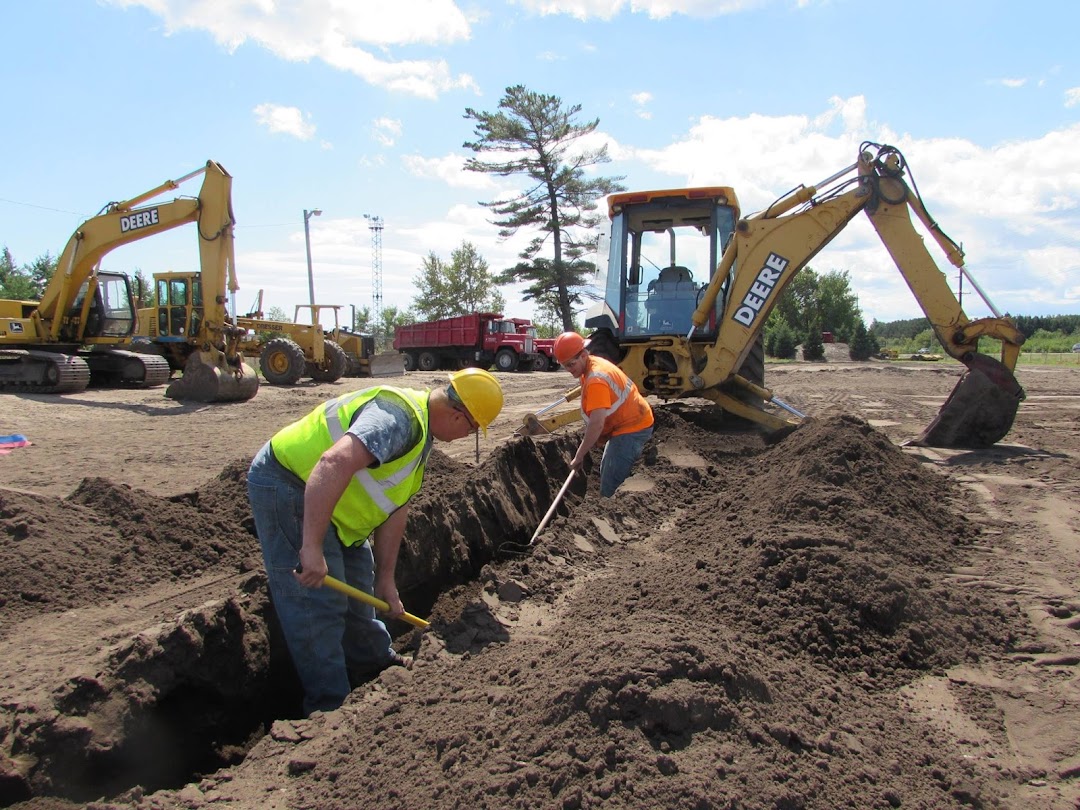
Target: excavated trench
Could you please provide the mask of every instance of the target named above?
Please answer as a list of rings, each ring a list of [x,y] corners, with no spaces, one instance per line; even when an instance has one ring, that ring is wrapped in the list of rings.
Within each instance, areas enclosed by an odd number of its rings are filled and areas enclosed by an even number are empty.
[[[55,666],[22,666],[3,682],[0,736],[0,807],[47,795],[79,802],[180,786],[240,761],[276,720],[300,717],[300,690],[270,604],[245,490],[246,459],[238,459],[198,491],[165,500],[103,479],[86,479],[69,498],[60,500],[0,490],[0,528],[24,546],[3,573],[4,597],[0,606],[5,626],[21,620],[24,633],[34,626],[44,640],[39,660],[53,660]],[[555,437],[542,441],[515,439],[473,469],[434,451],[423,490],[414,499],[398,565],[398,588],[409,611],[428,617],[441,595],[470,581],[509,544],[525,545],[565,476],[573,439]],[[394,622],[390,628],[400,649],[412,643],[411,625]]]

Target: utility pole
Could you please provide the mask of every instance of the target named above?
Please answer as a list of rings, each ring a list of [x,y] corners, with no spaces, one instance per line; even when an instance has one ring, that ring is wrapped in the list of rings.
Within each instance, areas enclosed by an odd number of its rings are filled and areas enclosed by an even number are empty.
[[[313,277],[310,238],[309,221],[312,216],[319,216],[323,213],[320,209],[308,210],[303,210],[306,252],[310,303],[311,307],[311,315],[312,325],[316,324],[315,311],[315,299]]]
[[[364,214],[364,218],[369,221],[369,228],[372,233],[372,317],[373,331],[377,337],[381,324],[382,296],[382,239],[383,221],[381,216]]]

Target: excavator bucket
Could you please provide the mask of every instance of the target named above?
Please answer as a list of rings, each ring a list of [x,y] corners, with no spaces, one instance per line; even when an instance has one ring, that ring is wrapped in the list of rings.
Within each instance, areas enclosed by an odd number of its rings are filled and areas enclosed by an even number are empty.
[[[187,400],[201,402],[224,402],[249,400],[256,395],[259,385],[257,373],[249,364],[242,362],[235,368],[227,362],[224,354],[217,350],[208,352],[196,351],[187,360],[181,377],[171,383],[165,393],[167,397],[178,400]]]
[[[1020,403],[1025,397],[1025,393],[1010,370],[1001,362],[987,355],[974,354],[964,361],[968,368],[961,378],[933,421],[918,438],[908,443],[917,446],[952,448],[986,448],[1001,440],[1012,427]]]

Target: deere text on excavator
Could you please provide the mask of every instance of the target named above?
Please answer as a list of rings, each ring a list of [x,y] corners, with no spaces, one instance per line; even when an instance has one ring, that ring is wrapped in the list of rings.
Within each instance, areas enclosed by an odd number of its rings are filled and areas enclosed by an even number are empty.
[[[584,322],[590,334],[590,350],[617,363],[643,392],[667,400],[693,396],[711,400],[727,412],[775,431],[797,426],[804,416],[764,387],[763,326],[783,290],[797,273],[861,212],[865,212],[928,319],[945,352],[968,367],[934,420],[912,444],[946,447],[987,447],[1007,435],[1024,394],[1013,373],[1024,337],[1009,318],[1001,315],[965,267],[963,251],[927,213],[901,154],[892,146],[863,142],[856,162],[813,187],[800,186],[757,214],[742,219],[734,190],[724,187],[619,193],[608,198],[611,227],[604,301]],[[913,224],[912,212],[981,297],[995,317],[971,320],[964,312]],[[518,433],[540,433],[574,421],[574,412],[539,418],[558,403],[528,416]],[[999,359],[979,352],[981,337],[1001,342]],[[573,388],[563,402],[580,394]]]
[[[146,387],[168,382],[172,369],[164,356],[169,348],[163,341],[133,345],[137,317],[128,276],[99,269],[102,258],[116,247],[189,223],[196,223],[204,278],[209,278],[206,299],[197,319],[184,324],[182,338],[184,363],[182,376],[170,384],[165,394],[174,399],[205,401],[249,400],[258,391],[258,377],[236,348],[244,332],[231,323],[226,310],[227,290],[236,291],[230,175],[218,164],[210,160],[203,167],[131,199],[107,204],[98,215],[87,220],[74,232],[60,256],[56,270],[40,301],[0,301],[0,390],[46,393],[70,393],[84,390],[90,382]],[[197,198],[181,197],[169,202],[143,204],[201,174],[204,180]]]

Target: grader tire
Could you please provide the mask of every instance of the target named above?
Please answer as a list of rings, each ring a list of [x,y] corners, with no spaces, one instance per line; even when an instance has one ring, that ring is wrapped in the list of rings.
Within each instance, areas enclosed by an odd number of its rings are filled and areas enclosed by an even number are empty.
[[[304,374],[305,366],[305,360],[303,349],[296,343],[288,338],[274,338],[267,342],[260,355],[260,369],[267,382],[273,385],[293,385],[299,381]]]
[[[312,365],[310,377],[317,382],[335,382],[344,376],[349,367],[349,359],[343,348],[334,341],[326,340],[324,344],[325,368],[320,368]]]

